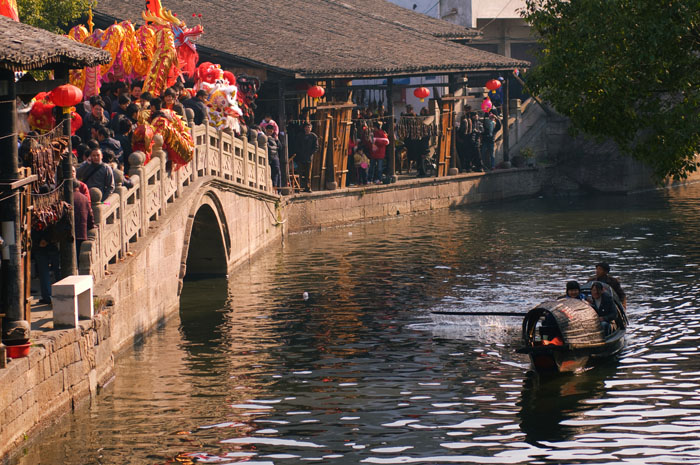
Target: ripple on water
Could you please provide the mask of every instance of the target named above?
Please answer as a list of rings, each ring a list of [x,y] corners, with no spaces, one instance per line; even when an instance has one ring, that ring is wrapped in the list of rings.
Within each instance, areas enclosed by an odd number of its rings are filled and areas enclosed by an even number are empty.
[[[117,360],[117,376],[91,407],[81,408],[37,440],[41,447],[28,447],[28,455],[13,459],[13,465],[43,463],[172,463],[178,456],[201,463],[273,464],[318,462],[341,465],[363,463],[392,464],[472,463],[477,464],[633,463],[642,464],[700,463],[700,374],[695,363],[700,335],[700,297],[696,290],[700,275],[700,186],[623,197],[549,200],[535,199],[441,212],[288,237],[283,248],[264,252],[232,274],[229,282],[185,283],[180,321],[171,321],[127,355]],[[585,280],[597,260],[607,260],[629,294],[630,332],[621,359],[575,376],[547,379],[528,374],[528,360],[515,353],[520,337],[520,318],[486,317],[431,319],[430,311],[524,311],[545,298],[561,294],[567,279]]]

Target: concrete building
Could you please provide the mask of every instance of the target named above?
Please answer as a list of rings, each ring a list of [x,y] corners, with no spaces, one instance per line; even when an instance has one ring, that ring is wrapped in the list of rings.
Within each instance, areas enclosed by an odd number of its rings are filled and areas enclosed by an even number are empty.
[[[520,12],[525,6],[525,0],[389,0],[394,3],[409,9],[451,22],[465,27],[474,28],[481,32],[481,37],[475,38],[468,44],[472,47],[518,59],[525,60],[535,64],[536,60],[532,52],[537,43],[530,33],[530,28],[521,17]]]

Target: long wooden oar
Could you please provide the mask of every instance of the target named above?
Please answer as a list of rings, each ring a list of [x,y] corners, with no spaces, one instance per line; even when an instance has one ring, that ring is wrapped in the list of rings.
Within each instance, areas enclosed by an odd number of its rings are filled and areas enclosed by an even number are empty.
[[[442,315],[468,316],[516,316],[523,317],[528,313],[516,312],[502,312],[474,311],[470,312],[454,311],[431,311],[431,314]]]

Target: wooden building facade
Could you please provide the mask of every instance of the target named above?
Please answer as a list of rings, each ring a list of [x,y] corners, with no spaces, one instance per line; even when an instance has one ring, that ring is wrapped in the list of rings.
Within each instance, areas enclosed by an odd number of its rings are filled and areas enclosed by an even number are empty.
[[[466,77],[473,73],[507,73],[528,63],[464,46],[477,32],[399,7],[385,0],[299,0],[294,2],[269,0],[261,10],[258,0],[241,0],[225,5],[215,2],[180,0],[164,0],[164,6],[184,18],[195,15],[203,25],[204,33],[197,43],[200,60],[216,63],[238,75],[254,76],[261,81],[255,123],[268,113],[277,121],[284,136],[288,134],[287,123],[297,120],[310,120],[322,146],[313,158],[312,189],[335,189],[346,185],[352,108],[353,80],[378,79],[386,83],[374,87],[386,91],[388,107],[393,107],[393,94],[401,88],[393,80],[418,76],[448,76],[449,94],[439,96],[441,137],[439,138],[442,169],[438,173],[446,176],[454,166],[452,134],[455,122],[454,99],[448,98],[466,85]],[[117,21],[137,18],[143,6],[143,0],[100,0],[95,10],[95,22],[103,27]],[[390,178],[394,179],[394,112],[389,112],[386,131],[390,138],[387,154]],[[306,87],[320,84],[326,91],[325,97],[315,101],[306,95]],[[287,154],[282,153],[283,181],[288,179]]]

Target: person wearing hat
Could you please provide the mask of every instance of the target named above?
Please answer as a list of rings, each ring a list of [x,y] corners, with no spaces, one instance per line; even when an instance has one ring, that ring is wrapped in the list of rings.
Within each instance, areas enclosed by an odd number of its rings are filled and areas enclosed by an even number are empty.
[[[598,281],[610,285],[615,292],[618,296],[624,307],[626,308],[626,296],[618,280],[608,274],[610,270],[610,265],[605,262],[600,262],[595,265],[595,276],[590,280]]]
[[[568,281],[566,284],[566,295],[561,298],[571,298],[584,300],[584,298],[580,291],[581,291],[579,283],[576,281]]]

